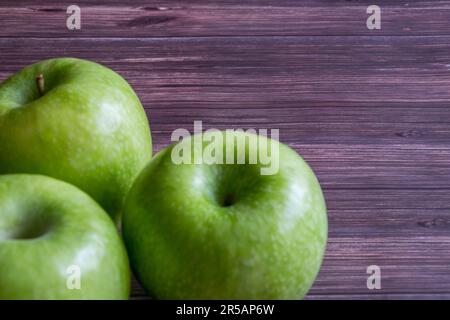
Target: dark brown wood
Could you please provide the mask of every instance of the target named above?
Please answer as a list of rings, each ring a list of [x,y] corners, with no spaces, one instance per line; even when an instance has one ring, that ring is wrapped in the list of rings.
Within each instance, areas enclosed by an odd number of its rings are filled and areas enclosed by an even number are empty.
[[[367,8],[373,2],[365,1],[327,1],[323,0],[293,1],[262,0],[258,1],[211,1],[205,0],[183,1],[156,1],[152,0],[99,2],[92,0],[75,2],[82,10],[82,29],[76,33],[65,29],[66,9],[68,5],[59,1],[21,1],[19,6],[15,0],[7,0],[0,3],[0,29],[5,36],[59,37],[63,36],[72,37],[167,37],[193,36],[278,35],[425,35],[449,34],[450,6],[448,1],[394,1],[384,0],[375,2],[383,8],[382,29],[374,33],[366,28]]]
[[[312,166],[323,186],[329,212],[329,242],[323,266],[308,299],[338,298],[343,299],[450,299],[450,1],[377,1],[382,8],[382,31],[368,31],[365,26],[367,1],[288,0],[206,1],[136,1],[132,4],[115,1],[100,4],[92,0],[76,2],[82,9],[82,31],[68,31],[65,27],[65,7],[56,1],[46,0],[38,3],[7,1],[0,2],[0,81],[27,64],[50,57],[69,56],[91,59],[111,67],[125,77],[135,89],[145,108],[151,125],[155,152],[170,144],[171,131],[181,127],[192,130],[193,120],[202,120],[204,128],[279,128],[281,140],[299,152]],[[366,268],[372,264],[380,265],[382,274],[382,290],[368,290]],[[147,298],[141,287],[133,281],[133,298]]]
[[[278,103],[278,107],[283,104],[296,102],[295,108],[313,102],[317,105],[336,106],[366,106],[377,107],[394,103],[409,107],[448,106],[450,95],[448,84],[450,77],[450,36],[424,37],[336,37],[213,37],[191,38],[102,39],[0,38],[2,68],[0,76],[4,77],[27,64],[45,58],[60,56],[74,56],[94,60],[112,67],[130,81],[144,101],[145,107],[153,108],[155,104],[178,101],[184,101],[195,106],[199,101],[211,104],[218,102],[234,104],[234,108],[242,108],[242,104],[258,102],[267,104]]]

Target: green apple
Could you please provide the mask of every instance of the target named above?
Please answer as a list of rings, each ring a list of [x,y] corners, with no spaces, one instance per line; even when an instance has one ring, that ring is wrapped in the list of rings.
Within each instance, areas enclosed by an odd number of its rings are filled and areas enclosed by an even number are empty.
[[[257,139],[259,144],[245,144],[245,164],[212,162],[205,158],[212,142],[200,135],[191,136],[159,152],[138,177],[127,197],[123,219],[123,236],[134,272],[149,294],[156,298],[167,299],[298,299],[303,297],[312,285],[321,265],[327,241],[327,219],[325,201],[318,181],[307,163],[293,150],[287,146],[269,138],[237,131],[232,134],[231,139],[226,138],[223,131],[218,133],[224,143],[222,155],[227,152],[227,145],[233,142],[231,150],[237,155],[240,147],[235,141]],[[196,164],[180,163],[175,158],[179,151],[201,150],[202,161],[195,161]],[[270,154],[279,161],[279,170],[273,174],[263,174],[262,154]],[[258,160],[252,164],[249,160],[252,154],[258,154]],[[201,142],[201,148],[194,147],[197,137]]]
[[[0,176],[0,299],[128,299],[130,287],[130,274],[127,255],[115,225],[104,210],[84,192],[65,182],[39,175],[14,174]]]
[[[120,213],[125,196],[137,175],[151,158],[151,139],[149,127],[145,112],[137,96],[125,80],[115,72],[101,65],[88,61],[71,58],[60,58],[47,60],[28,66],[2,83],[0,87],[0,174],[13,173],[28,173],[45,175],[69,182],[86,192],[98,202],[116,221],[120,220]]]

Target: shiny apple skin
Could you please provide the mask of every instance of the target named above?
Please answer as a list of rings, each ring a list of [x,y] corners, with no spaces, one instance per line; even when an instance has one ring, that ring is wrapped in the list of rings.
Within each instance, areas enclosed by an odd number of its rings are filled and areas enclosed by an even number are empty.
[[[54,299],[127,299],[130,292],[130,270],[126,251],[115,225],[105,211],[92,199],[87,194],[70,184],[48,177],[37,175],[14,174],[0,176],[0,299],[37,299],[41,300]],[[79,271],[79,288],[71,276],[76,275],[73,270],[74,265]]]
[[[124,199],[135,178],[151,158],[151,137],[147,117],[137,96],[127,82],[114,71],[94,62],[72,58],[58,58],[42,61],[26,67],[5,81],[0,86],[0,174],[17,173],[26,173],[47,175],[71,183],[89,194],[108,212],[115,221],[119,221]],[[45,89],[41,97],[38,91],[35,79],[40,73],[44,76]]]
[[[262,164],[228,164],[224,165],[190,164],[174,164],[171,157],[173,145],[159,152],[139,176],[126,200],[123,221],[123,234],[132,267],[138,279],[152,297],[163,299],[302,299],[311,287],[320,268],[327,242],[327,218],[325,201],[318,180],[309,166],[293,149],[279,143],[279,170],[275,175],[260,175]],[[223,200],[231,196],[231,203],[225,204]],[[179,143],[188,143],[189,138]],[[269,142],[278,144],[274,139]]]

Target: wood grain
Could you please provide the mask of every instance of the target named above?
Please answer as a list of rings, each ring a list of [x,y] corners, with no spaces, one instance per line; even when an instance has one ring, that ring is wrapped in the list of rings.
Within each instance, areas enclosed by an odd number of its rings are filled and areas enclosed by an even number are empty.
[[[31,37],[130,37],[230,36],[241,35],[251,36],[268,35],[366,35],[375,33],[366,28],[365,22],[368,16],[366,9],[371,3],[367,1],[312,1],[278,1],[274,0],[248,1],[209,1],[205,0],[183,1],[109,1],[101,6],[97,1],[76,1],[82,11],[82,29],[76,33],[65,29],[66,9],[68,5],[57,1],[22,1],[19,7],[15,1],[10,0],[0,3],[0,28],[5,36]],[[450,5],[448,1],[391,1],[384,0],[375,2],[383,8],[382,30],[376,31],[375,35],[428,35],[449,34],[448,21],[450,21]]]
[[[0,76],[4,77],[25,65],[43,58],[59,56],[74,56],[95,60],[113,68],[129,80],[144,100],[146,108],[162,102],[184,101],[194,104],[198,101],[234,103],[236,108],[241,108],[243,103],[261,101],[267,104],[297,102],[297,107],[306,102],[315,102],[333,106],[352,104],[359,107],[365,102],[371,106],[407,102],[404,106],[427,106],[430,102],[444,107],[450,99],[448,87],[450,64],[450,36],[426,37],[365,37],[231,37],[116,39],[103,39],[0,38],[1,53],[0,62],[3,66]]]
[[[202,120],[205,128],[280,128],[280,139],[300,153],[312,166],[323,186],[329,212],[329,241],[323,267],[307,299],[450,299],[450,59],[450,1],[377,1],[382,8],[382,30],[368,31],[365,26],[367,1],[284,0],[256,1],[136,1],[131,4],[120,1],[77,1],[82,9],[82,31],[71,32],[65,29],[65,7],[53,0],[16,2],[11,0],[0,3],[0,79],[4,79],[24,66],[42,59],[60,56],[70,56],[90,59],[109,66],[125,77],[137,92],[145,108],[151,125],[155,152],[170,144],[171,131],[181,127],[192,130],[193,120]],[[382,290],[368,290],[366,268],[372,264],[380,265],[382,272]],[[137,282],[133,280],[133,298],[148,298]]]

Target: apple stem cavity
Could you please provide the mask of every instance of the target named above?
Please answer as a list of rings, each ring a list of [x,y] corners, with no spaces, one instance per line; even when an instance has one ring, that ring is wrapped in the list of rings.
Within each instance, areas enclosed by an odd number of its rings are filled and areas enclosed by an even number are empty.
[[[43,96],[44,92],[45,85],[44,78],[43,74],[39,74],[36,78],[36,83],[38,91],[40,96]]]

